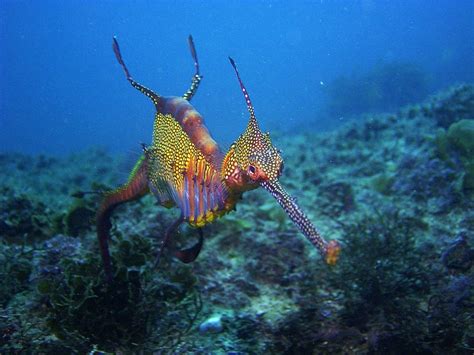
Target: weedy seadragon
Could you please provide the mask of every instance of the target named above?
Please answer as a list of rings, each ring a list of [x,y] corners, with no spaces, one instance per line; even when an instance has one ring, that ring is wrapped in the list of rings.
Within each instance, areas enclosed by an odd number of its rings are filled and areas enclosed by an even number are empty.
[[[326,263],[332,265],[336,263],[340,252],[340,245],[336,240],[326,241],[319,233],[291,196],[284,189],[278,180],[283,170],[283,160],[278,150],[272,143],[268,133],[263,133],[259,127],[249,95],[241,79],[234,60],[229,57],[244,96],[250,116],[246,129],[230,147],[227,153],[223,153],[204,124],[203,118],[190,103],[198,88],[202,78],[193,39],[189,36],[189,45],[195,68],[195,72],[189,89],[182,97],[162,97],[133,79],[122,57],[117,39],[113,37],[113,51],[131,85],[149,98],[156,108],[151,147],[143,145],[143,152],[132,171],[127,182],[116,189],[104,193],[104,197],[96,215],[97,233],[107,279],[111,280],[113,275],[108,246],[111,226],[111,214],[117,206],[126,202],[138,199],[149,193],[154,194],[161,205],[169,208],[176,207],[180,209],[180,217],[168,227],[163,237],[158,257],[179,225],[184,222],[199,229],[199,241],[189,249],[175,251],[175,257],[186,263],[196,260],[203,243],[202,227],[234,209],[244,192],[262,187],[272,195],[303,234],[319,251]]]

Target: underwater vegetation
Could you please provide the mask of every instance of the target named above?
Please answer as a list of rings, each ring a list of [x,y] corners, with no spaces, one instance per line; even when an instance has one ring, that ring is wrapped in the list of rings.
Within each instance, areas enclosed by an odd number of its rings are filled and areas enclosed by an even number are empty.
[[[340,76],[328,85],[328,102],[327,107],[328,113],[332,116],[350,116],[365,113],[382,112],[380,111],[394,110],[404,105],[417,102],[425,97],[428,91],[428,80],[427,76],[420,67],[414,64],[401,62],[393,62],[391,63],[381,63],[366,73],[354,74],[350,76]]]
[[[145,268],[146,261],[152,256],[150,242],[137,236],[131,236],[130,240],[120,239],[112,258],[117,261],[117,270],[114,284],[104,283],[100,260],[96,253],[83,255],[81,259],[71,258],[61,258],[58,268],[52,273],[48,272],[38,278],[37,289],[43,303],[43,310],[49,327],[59,339],[65,339],[73,349],[86,351],[91,349],[82,346],[84,341],[110,348],[148,343],[164,349],[179,340],[180,333],[185,333],[188,326],[193,325],[193,320],[200,311],[199,293],[194,289],[195,279],[189,269],[177,268],[168,268],[164,274],[154,273],[151,267]],[[150,331],[152,327],[157,331],[161,339],[153,340]],[[175,315],[172,317],[163,317],[164,314]],[[173,317],[181,317],[181,321]]]
[[[177,216],[158,206],[151,196],[118,208],[113,218],[111,256],[114,267],[114,283],[107,283],[101,261],[94,225],[95,211],[101,200],[98,194],[77,195],[77,191],[104,190],[119,183],[119,158],[101,149],[92,149],[63,158],[14,154],[0,154],[1,177],[0,230],[0,352],[114,352],[213,353],[218,352],[255,353],[470,354],[474,351],[474,217],[473,158],[474,86],[461,84],[415,105],[398,108],[394,113],[368,115],[326,134],[275,135],[275,144],[283,149],[286,167],[281,180],[311,219],[317,221],[323,234],[339,240],[345,250],[336,266],[325,265],[308,242],[297,236],[298,231],[272,197],[262,191],[248,192],[235,210],[205,229],[206,246],[193,264],[184,265],[165,252],[156,268],[154,263],[163,232]],[[188,245],[195,237],[194,229],[180,228],[177,244]]]

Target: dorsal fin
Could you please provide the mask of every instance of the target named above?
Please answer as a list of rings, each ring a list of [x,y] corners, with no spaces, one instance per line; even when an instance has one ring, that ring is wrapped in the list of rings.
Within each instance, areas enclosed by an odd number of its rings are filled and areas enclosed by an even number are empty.
[[[134,80],[130,74],[128,69],[122,57],[117,39],[114,35],[112,47],[118,62],[122,67],[125,73],[127,79],[131,85],[152,100],[155,106],[159,106],[160,96],[150,89],[138,83]]]
[[[250,116],[249,125],[254,124],[258,127],[257,121],[255,115],[254,108],[251,101],[250,97],[240,77],[235,61],[230,57],[229,58],[230,62],[234,69],[241,88],[243,94],[246,101],[247,107],[250,114]]]
[[[191,55],[194,61],[195,71],[195,73],[192,79],[191,87],[188,90],[183,96],[184,100],[190,101],[195,94],[199,86],[201,79],[202,81],[202,76],[200,75],[199,60],[198,62],[197,52],[194,44],[193,37],[189,34],[188,41],[189,46],[191,54]]]

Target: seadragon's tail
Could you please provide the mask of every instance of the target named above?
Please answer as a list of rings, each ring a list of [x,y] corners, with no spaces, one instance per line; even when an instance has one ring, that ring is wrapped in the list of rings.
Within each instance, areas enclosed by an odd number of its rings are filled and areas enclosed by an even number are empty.
[[[112,279],[112,272],[110,256],[108,245],[108,241],[110,237],[109,233],[111,228],[111,224],[110,220],[113,210],[118,206],[126,202],[138,199],[145,195],[149,192],[147,177],[147,165],[145,156],[142,156],[137,162],[129,177],[128,181],[125,184],[114,190],[104,193],[104,197],[96,215],[96,220],[97,234],[103,262],[107,278],[110,282]]]

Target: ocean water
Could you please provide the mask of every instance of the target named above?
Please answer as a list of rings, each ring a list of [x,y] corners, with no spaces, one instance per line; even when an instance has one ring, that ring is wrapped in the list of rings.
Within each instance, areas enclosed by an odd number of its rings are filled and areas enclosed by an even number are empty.
[[[7,1],[0,3],[0,150],[58,154],[77,151],[92,145],[102,145],[118,153],[136,149],[140,142],[149,142],[154,107],[129,87],[111,49],[112,36],[117,36],[132,75],[139,81],[163,95],[181,95],[188,87],[194,70],[187,46],[187,35],[194,36],[204,78],[194,104],[218,141],[228,145],[242,132],[246,122],[246,109],[227,56],[232,56],[238,64],[264,129],[285,132],[310,122],[315,131],[324,131],[344,120],[344,114],[325,115],[328,93],[336,77],[367,73],[379,63],[406,63],[418,65],[429,81],[425,94],[457,82],[473,81],[473,2],[468,0],[456,1],[313,1],[277,2],[267,1],[195,1],[149,2],[105,1],[98,3],[74,1]]]
[[[474,346],[474,1],[169,1],[4,1],[0,1],[0,353],[317,354],[473,354]],[[193,36],[203,78],[192,103],[224,153],[239,136],[243,137],[222,165],[225,173],[219,175],[221,156],[201,150],[209,163],[204,171],[194,164],[176,174],[174,167],[189,155],[199,156],[173,120],[160,119],[153,148],[145,151],[148,158],[132,168],[143,147],[152,143],[155,108],[145,96],[130,86],[112,50],[113,36],[117,37],[124,60],[134,79],[163,96],[182,96],[189,88],[195,71],[187,36]],[[256,119],[263,132],[269,132],[274,148],[257,133],[229,57],[233,58],[255,109]],[[235,156],[235,170],[225,170]],[[174,227],[183,218],[189,222]]]

